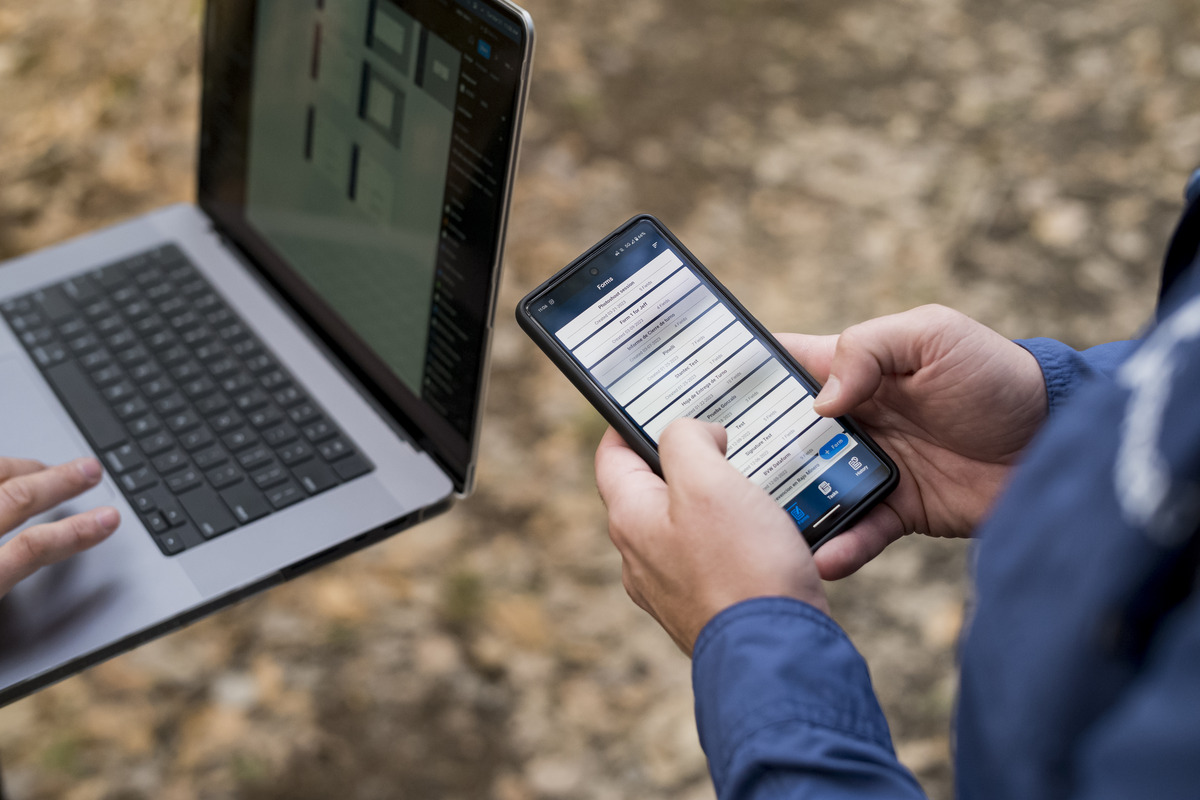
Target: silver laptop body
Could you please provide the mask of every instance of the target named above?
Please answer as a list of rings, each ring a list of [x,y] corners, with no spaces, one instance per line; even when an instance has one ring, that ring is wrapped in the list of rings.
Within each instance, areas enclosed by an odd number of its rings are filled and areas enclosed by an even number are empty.
[[[298,5],[288,0],[211,0],[206,11],[198,199],[0,264],[0,454],[59,463],[84,454],[100,457],[108,471],[101,485],[52,513],[63,516],[108,503],[122,512],[121,527],[102,545],[24,580],[0,604],[0,703],[5,703],[259,591],[418,523],[471,491],[496,290],[533,44],[529,15],[506,0],[360,0]],[[338,433],[338,445],[303,420],[293,426],[299,451],[263,451],[285,481],[265,490],[278,508],[260,498],[253,514],[229,498],[269,477],[266,466],[240,467],[250,450],[236,430],[258,442],[272,429],[264,408],[285,423],[296,407],[266,405],[237,415],[241,428],[216,430],[210,418],[186,430],[210,428],[215,444],[202,452],[226,456],[222,472],[185,460],[164,473],[122,468],[157,461],[140,450],[148,438],[113,427],[133,422],[113,411],[96,411],[105,388],[124,382],[149,406],[184,384],[162,386],[76,364],[74,319],[109,320],[84,297],[49,321],[44,310],[121,269],[135,292],[157,292],[161,285],[137,272],[146,257],[174,253],[190,264],[270,355],[310,404]],[[198,483],[186,496],[221,497],[236,525],[223,531],[193,517],[194,505],[180,504],[170,526],[144,509],[144,493],[179,483],[188,468]],[[352,476],[331,487],[313,484],[304,466]],[[270,400],[278,386],[249,387],[251,395]],[[207,368],[212,362],[180,354],[177,361]],[[150,422],[168,428],[178,417],[160,413]],[[98,335],[85,350],[93,354],[111,343]],[[284,464],[280,452],[306,461]],[[295,495],[280,501],[283,484]]]

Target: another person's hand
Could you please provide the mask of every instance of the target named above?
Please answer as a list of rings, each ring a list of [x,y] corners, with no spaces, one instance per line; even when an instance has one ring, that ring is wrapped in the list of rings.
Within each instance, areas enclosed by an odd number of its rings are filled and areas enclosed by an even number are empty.
[[[662,625],[682,650],[690,655],[699,630],[718,612],[742,600],[760,596],[791,596],[828,611],[823,588],[812,558],[790,517],[763,491],[747,479],[725,460],[726,436],[723,427],[690,420],[672,422],[660,438],[659,450],[664,479],[655,474],[612,428],[607,431],[596,452],[596,483],[608,508],[610,536],[623,557],[623,582],[631,598]]]
[[[780,340],[816,378],[825,384],[814,406],[823,416],[853,415],[893,458],[901,471],[897,490],[853,528],[829,541],[816,553],[816,562],[824,579],[836,579],[852,573],[901,536],[914,532],[943,537],[966,537],[978,525],[1004,485],[1015,459],[1030,441],[1047,416],[1047,396],[1041,368],[1029,352],[981,324],[946,307],[928,306],[854,325],[839,336],[778,335]]]
[[[11,532],[36,515],[47,511],[95,486],[100,480],[103,470],[95,458],[81,458],[58,466],[48,467],[33,460],[0,457],[0,535]],[[0,597],[6,595],[16,584],[42,567],[61,561],[106,539],[118,526],[120,519],[117,510],[108,506],[27,528],[0,546]]]

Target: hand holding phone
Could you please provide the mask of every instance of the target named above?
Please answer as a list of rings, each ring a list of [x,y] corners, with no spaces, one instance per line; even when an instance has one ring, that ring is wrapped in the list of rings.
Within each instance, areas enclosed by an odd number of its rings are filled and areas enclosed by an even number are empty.
[[[630,220],[522,300],[517,309],[518,322],[653,470],[660,471],[656,442],[671,422],[686,416],[722,425],[727,430],[729,462],[787,512],[813,549],[846,528],[896,486],[898,472],[884,451],[848,418],[826,419],[812,409],[818,384],[661,223],[647,214]]]

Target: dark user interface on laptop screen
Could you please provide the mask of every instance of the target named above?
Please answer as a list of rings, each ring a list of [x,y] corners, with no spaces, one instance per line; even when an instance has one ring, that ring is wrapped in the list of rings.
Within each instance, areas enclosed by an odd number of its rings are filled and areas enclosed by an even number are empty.
[[[239,202],[245,225],[287,264],[289,286],[319,322],[340,332],[380,385],[398,380],[452,440],[470,441],[476,419],[494,245],[501,232],[513,116],[517,111],[524,31],[519,24],[477,0],[311,0],[299,7],[295,0],[259,0],[253,18],[240,23],[252,26],[249,95],[239,110],[245,119]]]

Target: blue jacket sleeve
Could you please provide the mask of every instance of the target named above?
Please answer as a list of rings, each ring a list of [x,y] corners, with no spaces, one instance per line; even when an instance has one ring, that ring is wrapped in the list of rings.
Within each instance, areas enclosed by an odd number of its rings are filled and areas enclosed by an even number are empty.
[[[1041,367],[1047,388],[1050,414],[1054,415],[1059,410],[1076,388],[1089,378],[1097,374],[1111,376],[1138,344],[1137,340],[1121,341],[1096,346],[1081,352],[1053,339],[1043,338],[1024,339],[1015,342],[1033,354]]]
[[[720,800],[816,798],[823,800],[887,798],[891,800],[925,797],[914,777],[896,759],[885,718],[873,692],[866,663],[833,620],[805,603],[785,598],[760,598],[737,604],[713,618],[698,637],[693,656],[693,677],[699,733]]]

